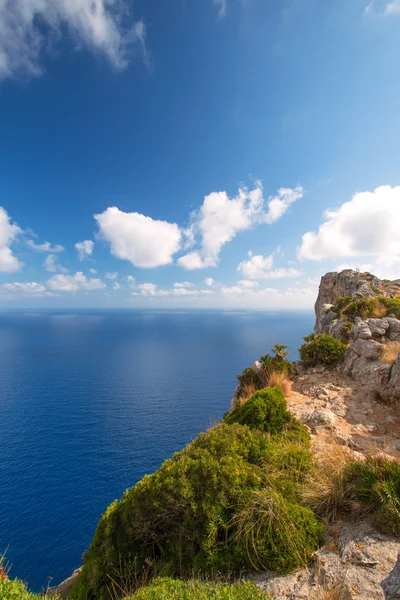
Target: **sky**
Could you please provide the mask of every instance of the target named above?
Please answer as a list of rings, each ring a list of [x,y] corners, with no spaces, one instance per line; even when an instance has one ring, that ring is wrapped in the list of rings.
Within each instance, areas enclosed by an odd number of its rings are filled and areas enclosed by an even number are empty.
[[[0,308],[103,307],[308,309],[313,306],[323,273],[348,268],[367,270],[385,278],[400,278],[400,0],[158,0],[0,0]]]

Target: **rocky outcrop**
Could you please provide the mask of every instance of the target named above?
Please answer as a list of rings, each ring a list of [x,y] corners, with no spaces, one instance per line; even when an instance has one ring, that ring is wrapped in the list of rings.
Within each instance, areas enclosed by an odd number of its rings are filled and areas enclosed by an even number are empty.
[[[388,281],[384,281],[369,273],[362,273],[348,269],[339,273],[335,272],[326,273],[321,279],[318,296],[315,305],[316,320],[315,327],[315,333],[330,333],[329,328],[332,322],[337,318],[337,314],[331,310],[337,300],[344,297],[351,297],[353,300],[361,297],[372,297],[385,296],[389,297],[399,293],[400,280]]]
[[[343,525],[338,533],[332,536],[325,546],[316,552],[314,562],[310,568],[298,571],[284,577],[273,573],[264,573],[254,576],[257,585],[278,600],[319,600],[323,597],[342,598],[347,600],[376,599],[394,600],[399,598],[399,577],[400,560],[395,567],[396,556],[400,549],[400,541],[378,533],[366,523]]]
[[[372,318],[365,320],[357,317],[355,323],[350,332],[350,343],[342,364],[338,369],[358,381],[362,381],[366,385],[378,391],[382,397],[388,400],[400,400],[400,361],[399,357],[394,365],[382,363],[381,358],[386,344],[395,342],[400,343],[400,320],[391,317],[380,319]]]

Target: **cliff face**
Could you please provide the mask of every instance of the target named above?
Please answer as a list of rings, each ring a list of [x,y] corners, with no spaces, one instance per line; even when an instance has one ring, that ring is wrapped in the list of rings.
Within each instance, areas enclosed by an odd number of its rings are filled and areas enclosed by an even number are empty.
[[[316,317],[315,334],[327,334],[350,343],[343,363],[339,368],[342,372],[363,383],[372,390],[378,391],[385,399],[396,400],[400,399],[400,353],[394,363],[389,363],[381,359],[385,348],[388,344],[400,346],[400,320],[396,314],[391,314],[390,308],[386,311],[382,306],[383,315],[378,318],[362,318],[356,315],[352,322],[332,308],[337,300],[346,297],[356,300],[360,298],[375,298],[374,302],[400,301],[400,280],[391,281],[383,280],[369,273],[361,273],[350,270],[345,270],[340,273],[328,273],[322,277],[315,307]]]

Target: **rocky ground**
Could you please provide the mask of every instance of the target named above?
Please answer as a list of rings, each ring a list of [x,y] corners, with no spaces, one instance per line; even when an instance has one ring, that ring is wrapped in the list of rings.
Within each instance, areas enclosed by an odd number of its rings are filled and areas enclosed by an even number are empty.
[[[364,452],[375,450],[379,450],[396,457],[400,457],[400,412],[398,403],[386,404],[381,399],[373,390],[340,372],[334,371],[311,369],[305,374],[300,376],[295,380],[292,393],[288,399],[288,406],[293,415],[309,428],[315,445],[319,445],[334,438],[340,443],[348,446],[357,451]]]

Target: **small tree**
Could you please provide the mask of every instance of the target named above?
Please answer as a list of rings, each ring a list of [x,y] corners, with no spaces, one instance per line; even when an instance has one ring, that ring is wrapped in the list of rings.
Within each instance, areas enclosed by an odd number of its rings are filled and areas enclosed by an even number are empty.
[[[274,354],[275,355],[275,359],[281,361],[285,360],[286,358],[289,354],[290,353],[287,348],[287,345],[283,344],[274,344],[273,348],[271,350]]]

